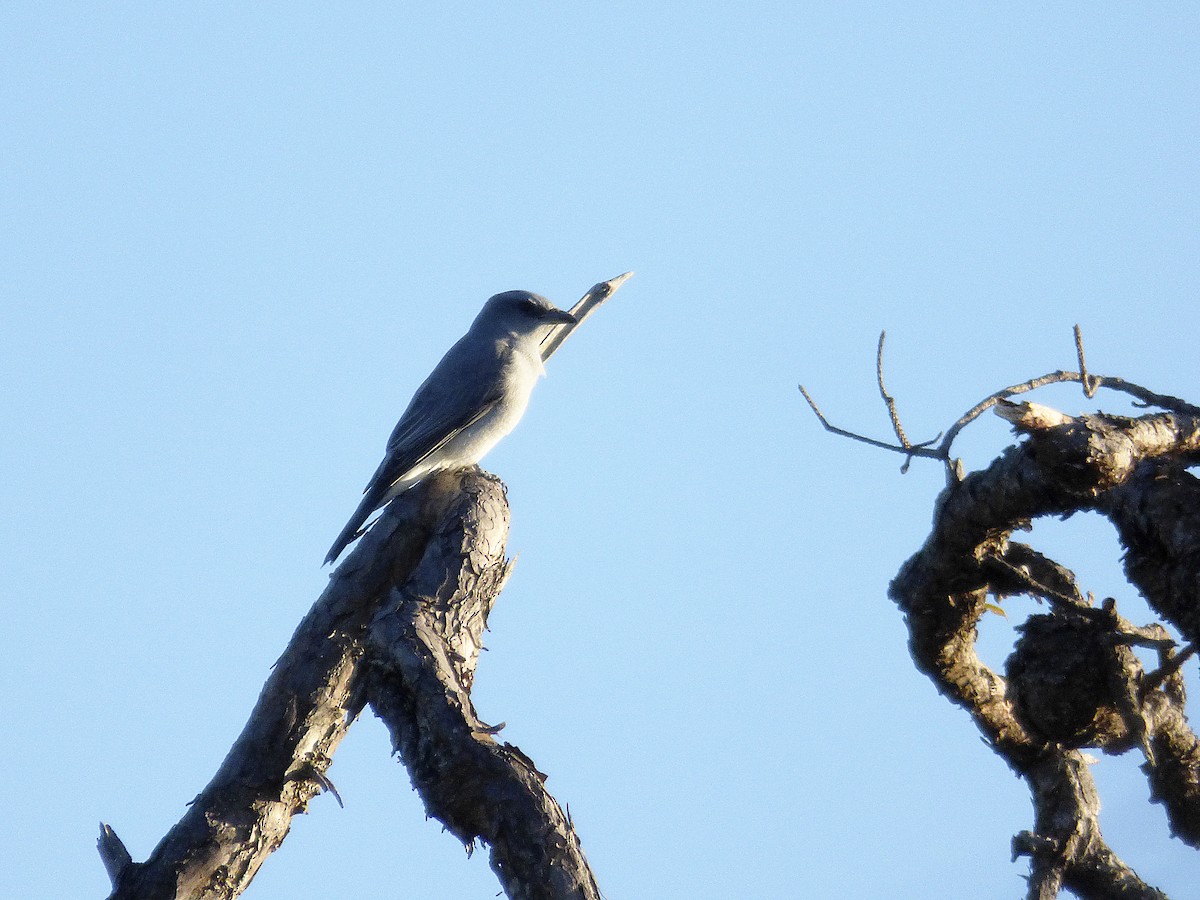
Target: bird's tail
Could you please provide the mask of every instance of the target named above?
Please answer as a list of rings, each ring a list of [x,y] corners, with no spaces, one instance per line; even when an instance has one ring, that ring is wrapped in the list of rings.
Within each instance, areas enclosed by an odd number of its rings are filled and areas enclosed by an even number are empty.
[[[324,560],[324,564],[331,564],[339,557],[346,547],[359,537],[366,530],[362,527],[371,514],[380,504],[379,499],[374,492],[368,492],[334,542]]]

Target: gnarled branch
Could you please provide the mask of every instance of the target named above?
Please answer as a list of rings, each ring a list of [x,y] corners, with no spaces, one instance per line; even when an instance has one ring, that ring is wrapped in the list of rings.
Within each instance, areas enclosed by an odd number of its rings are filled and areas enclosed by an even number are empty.
[[[293,816],[306,810],[308,802],[320,792],[333,754],[361,705],[355,690],[355,672],[363,653],[369,623],[393,585],[404,583],[420,558],[429,536],[458,496],[453,485],[443,480],[415,488],[395,500],[337,570],[277,661],[246,724],[215,775],[145,862],[127,864],[117,874],[110,900],[177,897],[229,900],[243,891],[267,857],[285,839]]]
[[[937,446],[924,449],[908,444],[879,374],[880,390],[901,445],[850,436],[906,455],[939,458],[954,473],[936,501],[933,528],[922,548],[903,565],[888,590],[907,620],[911,656],[942,693],[969,713],[991,747],[1029,784],[1035,807],[1035,829],[1014,839],[1014,853],[1031,857],[1030,899],[1049,900],[1064,886],[1085,898],[1115,897],[1162,898],[1162,894],[1140,880],[1104,842],[1098,823],[1099,800],[1081,751],[1092,746],[1113,754],[1140,747],[1155,801],[1162,802],[1175,837],[1200,848],[1200,743],[1185,721],[1183,683],[1171,639],[1160,625],[1138,628],[1120,618],[1112,600],[1098,608],[1079,590],[1072,572],[1011,538],[1037,518],[1095,509],[1113,520],[1126,547],[1125,568],[1156,612],[1196,645],[1200,617],[1200,482],[1183,468],[1200,461],[1200,408],[1119,379],[1089,374],[1077,330],[1078,372],[1057,372],[997,391],[960,417]],[[1051,601],[1051,613],[1028,618],[1002,675],[983,664],[975,650],[978,625],[995,598],[1026,592]],[[1167,410],[1136,417],[1095,414],[1072,416],[1034,403],[1011,403],[1007,398],[1047,384],[1078,381],[1089,395],[1101,386],[1117,390]],[[1026,437],[981,471],[965,474],[949,458],[954,436],[990,407]],[[1153,647],[1161,656],[1158,671],[1145,673],[1131,646]],[[824,427],[833,429],[808,397]]]

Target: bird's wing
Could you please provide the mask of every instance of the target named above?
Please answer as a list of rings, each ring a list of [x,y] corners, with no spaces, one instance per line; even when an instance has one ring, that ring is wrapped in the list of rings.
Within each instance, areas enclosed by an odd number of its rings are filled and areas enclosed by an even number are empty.
[[[499,394],[483,397],[472,412],[467,404],[455,407],[440,402],[432,402],[427,396],[423,402],[419,391],[394,431],[384,458],[364,490],[364,497],[328,552],[325,564],[335,561],[345,548],[360,536],[370,515],[383,504],[392,485],[426,457],[488,412],[500,398]]]
[[[482,344],[468,335],[453,346],[418,390],[390,436],[384,458],[364,490],[363,499],[327,554],[326,563],[333,562],[345,548],[360,535],[364,524],[374,510],[383,505],[392,486],[429,456],[490,412],[505,396],[505,387],[512,378],[514,360],[507,346],[490,343]]]
[[[479,357],[457,352],[457,345],[443,360],[416,393],[390,436],[384,458],[364,490],[366,494],[377,492],[381,497],[399,479],[428,456],[488,413],[503,396],[505,360],[496,356],[494,364],[479,365]]]

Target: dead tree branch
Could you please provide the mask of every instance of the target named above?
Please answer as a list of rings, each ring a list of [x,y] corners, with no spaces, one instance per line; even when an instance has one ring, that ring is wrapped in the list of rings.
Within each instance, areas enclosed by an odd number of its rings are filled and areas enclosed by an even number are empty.
[[[961,477],[961,466],[951,456],[952,445],[960,432],[984,413],[1011,397],[1027,393],[1052,384],[1067,383],[1081,383],[1086,396],[1090,398],[1102,387],[1128,395],[1144,406],[1155,407],[1189,417],[1200,417],[1200,408],[1173,396],[1157,393],[1117,377],[1092,375],[1087,371],[1081,332],[1077,324],[1074,331],[1079,371],[1057,370],[999,390],[987,396],[957,419],[945,432],[930,440],[914,444],[908,440],[898,416],[894,398],[885,390],[883,372],[883,346],[886,332],[881,332],[877,348],[876,365],[877,383],[899,444],[875,439],[835,426],[829,421],[802,383],[799,390],[824,428],[832,433],[876,447],[905,455],[904,472],[913,458],[927,458],[943,461],[951,477]]]
[[[498,481],[474,486],[429,542],[424,556],[402,587],[394,589],[371,623],[364,682],[365,696],[378,716],[388,725],[393,743],[428,811],[469,848],[479,839],[491,847],[491,864],[509,898],[598,900],[600,893],[570,821],[544,786],[545,777],[517,747],[493,738],[498,728],[484,724],[476,714],[469,694],[488,616],[510,570],[504,554],[508,510]]]
[[[281,656],[247,724],[215,776],[145,862],[131,863],[112,829],[105,826],[100,849],[115,883],[110,900],[157,898],[233,898],[243,891],[268,855],[282,843],[292,820],[329,782],[325,774],[338,743],[366,702],[384,719],[428,811],[469,847],[478,839],[492,847],[493,864],[510,898],[596,898],[600,896],[573,829],[526,757],[510,744],[498,744],[474,713],[469,694],[487,616],[510,570],[504,556],[509,511],[500,481],[476,468],[433,475],[392,502],[339,568]]]
[[[119,871],[110,900],[153,898],[234,898],[247,886],[268,855],[282,843],[294,815],[305,811],[310,800],[319,794],[334,751],[363,704],[355,697],[355,671],[364,651],[368,624],[392,587],[407,580],[431,534],[458,497],[451,485],[440,482],[416,488],[396,499],[331,578],[329,584],[299,626],[270,675],[246,725],[217,772],[145,862],[128,864]],[[117,838],[106,826],[110,846]]]
[[[1078,372],[1056,372],[995,392],[958,419],[938,445],[924,452],[908,444],[880,378],[881,392],[901,445],[846,435],[909,456],[936,457],[951,467],[950,450],[957,433],[991,407],[1025,437],[981,471],[952,476],[936,501],[933,528],[921,549],[904,564],[888,590],[906,618],[913,661],[951,701],[967,710],[991,747],[1028,783],[1035,806],[1034,831],[1016,836],[1013,854],[1031,857],[1030,899],[1049,900],[1064,886],[1083,898],[1117,897],[1162,898],[1107,847],[1098,826],[1099,800],[1081,751],[1091,747],[1113,754],[1140,747],[1154,799],[1163,805],[1174,836],[1200,849],[1200,743],[1186,723],[1183,684],[1171,639],[1160,625],[1137,628],[1120,617],[1110,600],[1097,609],[1079,589],[1072,572],[1012,538],[1037,518],[1094,509],[1112,519],[1126,548],[1125,568],[1154,610],[1195,645],[1200,627],[1200,482],[1184,469],[1200,461],[1200,408],[1119,379],[1089,374],[1077,330]],[[1020,592],[1050,600],[1050,613],[1028,618],[1002,675],[983,664],[974,649],[978,628],[990,602]],[[1049,383],[1080,382],[1088,393],[1105,386],[1166,410],[1137,417],[1091,414],[1071,416],[1040,405],[1006,400]],[[1161,656],[1158,671],[1145,673],[1131,646],[1153,647]],[[804,392],[826,429],[844,433],[830,425]]]

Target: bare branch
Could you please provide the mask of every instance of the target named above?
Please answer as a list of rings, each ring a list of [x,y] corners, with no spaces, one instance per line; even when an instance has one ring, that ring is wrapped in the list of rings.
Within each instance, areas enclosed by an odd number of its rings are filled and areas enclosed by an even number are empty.
[[[1064,754],[1047,754],[1025,775],[1033,794],[1036,813],[1035,833],[1022,832],[1013,839],[1013,859],[1023,855],[1031,857],[1031,871],[1027,896],[1031,900],[1053,900],[1064,886],[1082,898],[1125,898],[1129,900],[1168,900],[1166,895],[1145,883],[1110,850],[1100,833],[1099,822],[1100,801],[1085,758],[1078,751]]]
[[[395,590],[371,622],[362,687],[371,706],[388,727],[393,743],[428,811],[469,848],[479,839],[490,847],[492,865],[509,897],[533,900],[599,900],[599,890],[572,826],[544,785],[545,778],[516,746],[493,739],[497,728],[481,722],[469,696],[488,616],[511,568],[504,555],[509,515],[500,483],[478,484],[441,522],[430,539],[421,562],[400,589]]]
[[[1155,648],[1165,651],[1160,657],[1161,663],[1159,668],[1147,675],[1140,688],[1143,699],[1150,693],[1158,689],[1169,679],[1173,677],[1182,670],[1183,665],[1197,653],[1198,648],[1196,644],[1190,644],[1177,654],[1169,653],[1177,645],[1172,641],[1170,647]]]
[[[906,435],[899,419],[894,398],[888,392],[885,387],[883,369],[883,354],[886,331],[881,331],[877,347],[876,371],[879,393],[885,404],[895,433],[905,451],[912,446]]]
[[[118,886],[126,868],[132,865],[132,858],[125,846],[110,825],[100,822],[100,835],[97,842],[97,848],[107,873],[114,889]]]
[[[1057,370],[1002,389],[990,394],[966,412],[948,429],[931,440],[913,444],[909,442],[898,416],[894,399],[886,389],[883,376],[883,349],[886,332],[881,332],[877,348],[876,369],[879,391],[887,409],[894,430],[900,443],[895,444],[871,438],[832,425],[802,384],[799,389],[825,430],[853,440],[907,456],[901,472],[906,471],[912,459],[918,457],[940,460],[946,465],[951,481],[961,479],[961,472],[951,457],[952,446],[959,433],[968,425],[1009,397],[1027,393],[1052,384],[1080,383],[1090,398],[1102,387],[1131,396],[1143,406],[1159,408],[1184,415],[1200,417],[1200,408],[1170,395],[1156,393],[1136,384],[1117,377],[1092,375],[1087,371],[1080,328],[1075,326],[1075,344],[1080,367],[1078,371]]]
[[[1041,583],[1033,577],[1025,567],[1015,565],[1003,556],[995,554],[985,557],[988,564],[998,567],[1024,587],[1025,591],[1033,595],[1047,600],[1058,609],[1096,621],[1110,622],[1112,617],[1109,611],[1090,606],[1076,591],[1074,596]]]
[[[947,430],[941,446],[948,457],[951,445],[957,436],[965,427],[1002,400],[1012,396],[1022,394],[1051,384],[1078,381],[1078,373],[1066,372],[1060,370],[1017,384],[999,390],[985,398],[965,413]]]
[[[928,456],[934,458],[941,458],[936,452],[928,449],[929,442],[908,446],[896,445],[858,434],[833,425],[829,422],[802,383],[798,388],[826,431],[883,449],[901,453],[907,456]]]
[[[1036,404],[1010,404],[1003,398],[1012,388],[996,393],[975,410],[994,406],[1030,437],[1007,450],[986,469],[949,484],[936,503],[933,529],[923,548],[903,565],[889,592],[906,616],[914,662],[936,682],[940,692],[968,710],[991,747],[1030,782],[1038,812],[1036,834],[1021,837],[1014,847],[1032,858],[1030,897],[1053,898],[1065,886],[1081,897],[1162,897],[1116,857],[1100,837],[1093,785],[1072,759],[1080,748],[1093,746],[1115,754],[1140,746],[1147,761],[1145,770],[1178,838],[1200,847],[1200,742],[1186,724],[1177,664],[1146,676],[1130,646],[1146,646],[1166,654],[1173,642],[1161,626],[1136,627],[1120,618],[1111,599],[1097,609],[1084,601],[1069,572],[1010,539],[1035,518],[1097,508],[1120,526],[1127,568],[1155,609],[1191,637],[1200,625],[1195,598],[1200,482],[1179,465],[1200,458],[1200,419],[1176,411],[1133,417],[1097,415],[1068,416]],[[1001,596],[1022,591],[1049,599],[1055,615],[1030,616],[1002,677],[980,663],[974,645],[988,594]],[[1014,387],[1026,390],[1051,381],[1083,381],[1084,373],[1054,373]],[[1101,387],[1111,380],[1086,375]]]
[[[1094,397],[1098,386],[1096,382],[1090,378],[1087,369],[1081,327],[1076,323],[1073,330],[1079,368],[1080,379],[1085,396],[1090,399]]]
[[[427,536],[453,496],[443,483],[438,493],[433,478],[397,498],[332,575],[328,585],[299,626],[276,663],[247,723],[215,775],[145,862],[125,866],[110,900],[174,897],[231,899],[241,893],[289,831],[291,819],[325,788],[331,757],[361,706],[354,689],[354,674],[372,612],[395,581],[403,582],[420,557]]]
[[[1174,836],[1200,848],[1200,740],[1187,724],[1180,667],[1200,643],[1200,606],[1196,602],[1200,548],[1200,481],[1185,468],[1200,461],[1200,408],[1121,379],[1089,373],[1079,326],[1074,331],[1078,372],[1056,371],[993,392],[961,416],[935,446],[911,446],[883,377],[883,332],[875,355],[878,387],[900,446],[833,427],[802,385],[800,390],[825,430],[890,451],[943,460],[951,477],[936,503],[933,528],[923,547],[902,566],[888,591],[906,617],[912,659],[945,696],[970,714],[989,746],[1029,783],[1036,811],[1036,828],[1013,839],[1014,854],[1031,857],[1030,899],[1052,900],[1064,886],[1082,898],[1122,897],[1162,900],[1163,894],[1145,883],[1107,847],[1099,830],[1099,799],[1080,750],[1092,746],[1114,754],[1140,746],[1153,797],[1164,805]],[[1192,643],[1183,653],[1173,657],[1174,641],[1160,624],[1136,627],[1119,616],[1111,598],[1097,608],[1070,571],[1011,537],[1040,516],[1065,516],[1080,510],[1100,510],[1119,527],[1127,572],[1153,607]],[[975,650],[979,622],[995,598],[1025,593],[1049,600],[1053,613],[1032,615],[1016,628],[1020,635],[1001,675],[984,665]],[[1068,415],[1041,404],[1008,400],[1051,384],[1079,382],[1090,399],[1103,386],[1165,411],[1135,418],[1100,414]],[[957,434],[990,408],[1028,438],[1005,451],[987,469],[966,476],[950,455]],[[1146,675],[1133,646],[1153,648],[1159,655],[1159,670]]]
[[[1188,643],[1200,643],[1200,604],[1197,597],[1197,560],[1200,556],[1200,481],[1183,467],[1200,459],[1200,420],[1165,417],[1149,417],[1144,440],[1136,445],[1141,452],[1140,464],[1101,498],[1101,510],[1112,520],[1127,551],[1123,561],[1126,573],[1158,614],[1174,624]],[[1175,453],[1163,452],[1169,447],[1177,448]]]
[[[127,862],[116,836],[106,827],[99,846],[106,866],[116,881],[110,900],[180,897],[231,900],[243,891],[267,857],[284,840],[293,817],[324,789],[336,794],[326,773],[337,745],[367,700],[385,709],[420,702],[413,685],[438,680],[439,665],[452,658],[460,668],[458,703],[470,709],[469,690],[485,618],[477,615],[483,601],[489,610],[509,571],[503,555],[509,513],[500,482],[477,468],[434,474],[394,500],[338,568],[277,662],[247,723],[216,775],[144,863]],[[514,855],[537,858],[591,878],[574,834],[552,815],[556,805],[543,790],[543,805],[504,810],[506,830],[471,830],[474,822],[448,817],[445,824],[467,843],[481,836],[495,847],[516,847]],[[398,600],[428,596],[433,606],[418,601],[415,621],[431,623],[430,652],[407,657],[404,682],[383,687],[379,675],[391,666],[380,631]],[[460,777],[450,789],[460,793],[465,784],[493,784],[462,755],[462,748],[493,741],[473,714],[469,725],[462,725],[444,750]],[[521,871],[500,873],[511,896],[541,897],[537,880],[526,886]],[[438,815],[447,801],[435,791],[422,791],[428,810]],[[449,565],[454,541],[471,567]],[[418,789],[424,786],[415,762],[406,756]]]

